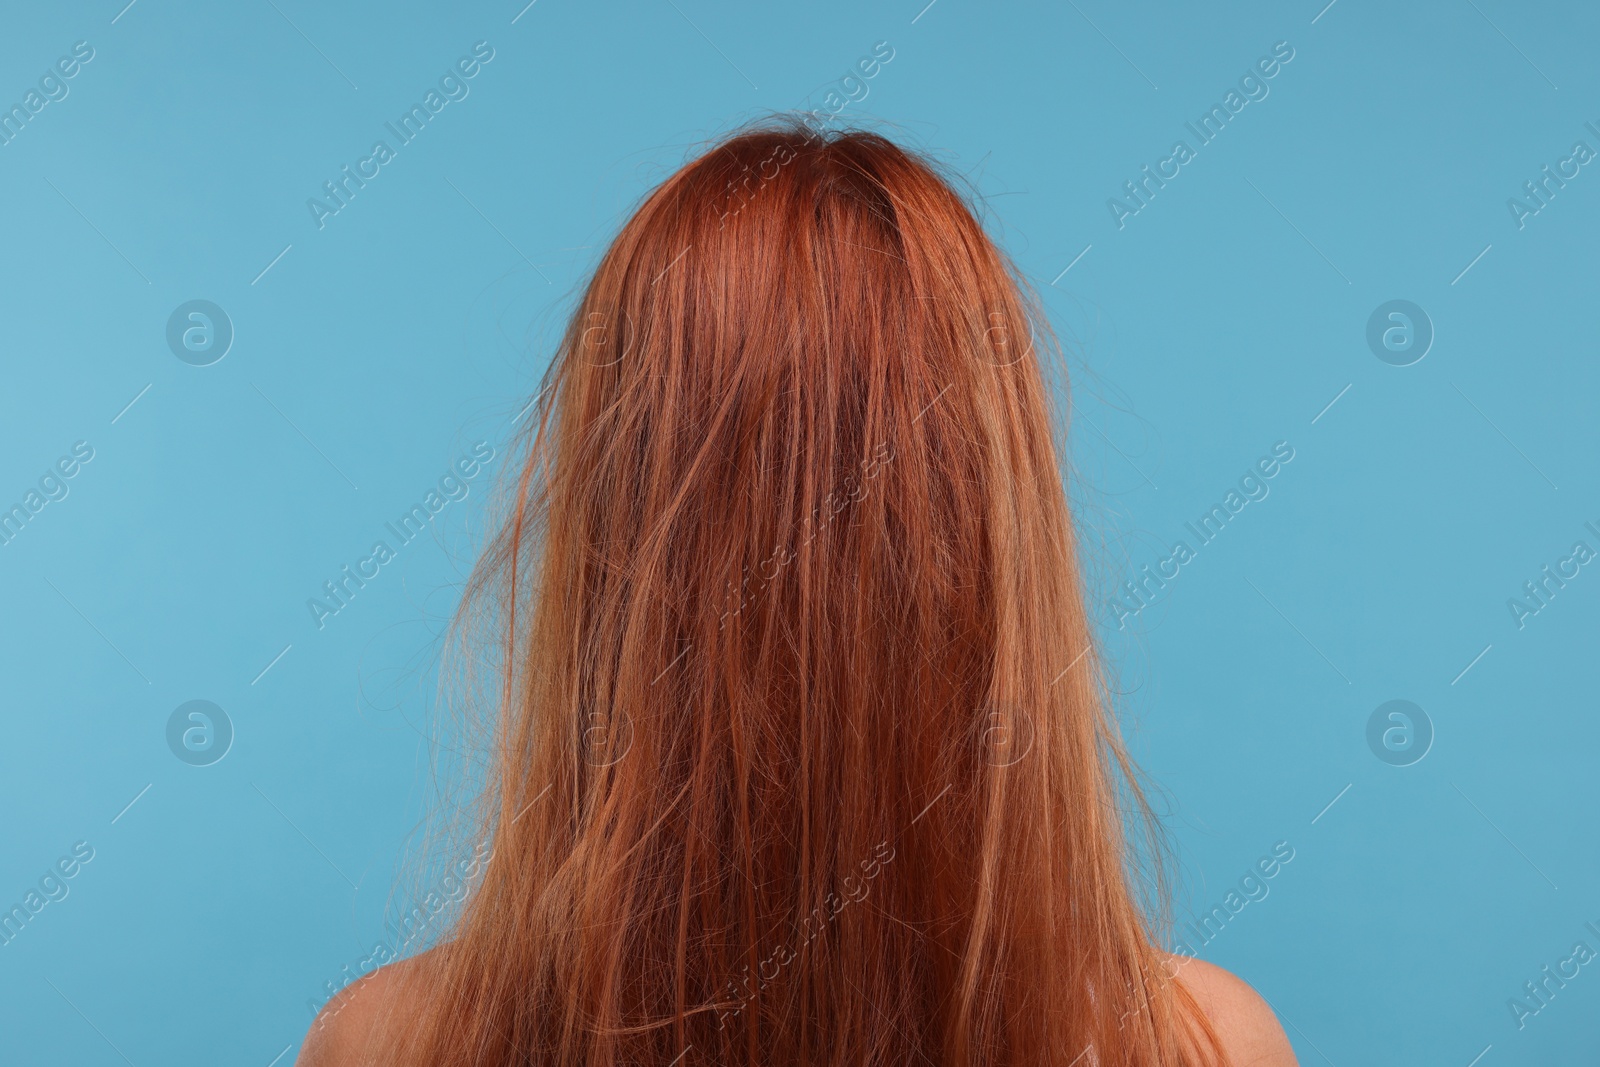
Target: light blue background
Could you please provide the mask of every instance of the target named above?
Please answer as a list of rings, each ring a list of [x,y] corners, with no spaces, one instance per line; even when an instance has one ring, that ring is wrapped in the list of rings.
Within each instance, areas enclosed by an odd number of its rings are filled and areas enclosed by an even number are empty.
[[[1296,457],[1127,631],[1105,627],[1129,737],[1156,784],[1182,863],[1182,912],[1208,909],[1278,840],[1296,856],[1202,953],[1251,981],[1280,1012],[1303,1064],[1592,1064],[1600,1037],[1600,965],[1590,964],[1519,1031],[1506,1002],[1600,923],[1595,704],[1600,567],[1587,567],[1519,631],[1505,603],[1600,521],[1594,325],[1600,174],[1590,165],[1519,231],[1505,202],[1600,120],[1599,12],[1581,3],[1265,4],[714,3],[706,0],[438,4],[178,3],[9,5],[0,37],[0,102],[15,102],[79,39],[96,55],[0,155],[6,254],[0,258],[0,504],[10,507],[80,438],[96,456],[0,555],[0,669],[4,676],[0,905],[10,906],[80,839],[96,856],[0,955],[0,1023],[6,1063],[287,1065],[311,1018],[306,1002],[383,937],[382,909],[429,774],[417,731],[431,707],[430,656],[479,533],[484,477],[319,633],[304,604],[479,439],[503,451],[574,292],[633,203],[707,138],[768,111],[812,104],[880,39],[896,53],[842,118],[881,119],[970,177],[987,200],[992,230],[1036,283],[1059,330],[1075,340],[1074,468],[1098,606],[1283,439]],[[481,39],[496,57],[343,211],[318,230],[304,203]],[[1296,57],[1121,231],[1105,203],[1282,39]],[[1363,339],[1368,314],[1394,297],[1418,302],[1438,331],[1427,358],[1403,369],[1378,361]],[[237,329],[227,358],[203,369],[178,361],[163,339],[172,309],[196,297],[220,303]],[[167,715],[196,697],[225,707],[237,736],[221,763],[191,768],[166,748]],[[1437,735],[1421,763],[1387,766],[1366,747],[1368,714],[1395,697],[1423,706]]]

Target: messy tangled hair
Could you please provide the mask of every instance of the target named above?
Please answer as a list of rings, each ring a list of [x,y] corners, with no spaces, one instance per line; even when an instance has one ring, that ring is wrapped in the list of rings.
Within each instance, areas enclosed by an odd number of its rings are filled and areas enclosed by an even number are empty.
[[[416,995],[393,1000],[372,1063],[582,1066],[700,1064],[1168,1065],[1217,1062],[1217,1039],[1156,948],[1145,888],[1126,835],[1150,819],[1110,716],[1082,593],[1063,475],[1058,349],[1028,289],[936,166],[874,133],[767,123],[726,139],[670,176],[621,228],[580,299],[531,414],[513,506],[470,582],[467,612],[496,619],[497,727],[480,835],[493,835],[493,856],[449,937],[412,972]]]

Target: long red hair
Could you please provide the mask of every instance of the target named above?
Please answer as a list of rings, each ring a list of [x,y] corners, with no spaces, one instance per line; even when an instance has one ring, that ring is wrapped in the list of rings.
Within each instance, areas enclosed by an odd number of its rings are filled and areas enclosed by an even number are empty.
[[[418,992],[389,1017],[374,1063],[587,1066],[634,1065],[1161,1065],[1215,1062],[1211,1031],[1155,946],[1148,888],[1126,837],[1150,818],[1112,723],[1084,601],[1064,485],[1058,348],[1026,285],[937,166],[874,133],[767,123],[724,140],[661,183],[620,230],[582,295],[528,418],[525,459],[503,524],[472,578],[463,620],[495,667],[493,756],[478,835],[493,835],[492,858],[447,939],[413,972]]]

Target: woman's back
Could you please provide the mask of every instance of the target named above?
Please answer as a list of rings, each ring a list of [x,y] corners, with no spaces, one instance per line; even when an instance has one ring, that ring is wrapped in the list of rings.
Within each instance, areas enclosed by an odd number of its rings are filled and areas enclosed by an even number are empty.
[[[1236,979],[1159,953],[1129,867],[1123,811],[1143,803],[1109,715],[1082,594],[1064,489],[1049,329],[968,207],[930,165],[878,136],[781,126],[738,135],[690,163],[649,196],[606,252],[575,313],[528,423],[527,459],[500,531],[471,582],[462,631],[470,656],[494,663],[489,705],[496,736],[477,833],[493,835],[493,857],[444,945],[351,988],[319,1017],[304,1062],[510,1065],[922,1063],[968,1065],[1292,1062],[1270,1016]]]
[[[344,1067],[365,1062],[370,1051],[385,1044],[382,1031],[391,1027],[401,1032],[418,1017],[421,1005],[436,993],[440,976],[435,974],[429,952],[379,969],[342,990],[320,1013],[304,1042],[295,1067]],[[1196,959],[1168,956],[1169,972],[1189,989],[1217,1035],[1222,1052],[1235,1067],[1293,1067],[1296,1063],[1290,1044],[1270,1007],[1243,981],[1223,969]]]

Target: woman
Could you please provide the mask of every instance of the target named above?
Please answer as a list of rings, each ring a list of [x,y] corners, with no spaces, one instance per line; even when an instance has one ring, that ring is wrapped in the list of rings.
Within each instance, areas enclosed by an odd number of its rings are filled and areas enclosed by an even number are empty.
[[[472,579],[464,620],[495,619],[494,639],[471,647],[499,662],[494,755],[479,834],[493,837],[493,856],[445,942],[345,989],[317,1018],[301,1064],[607,1064],[1292,1065],[1295,1059],[1271,1012],[1243,982],[1210,965],[1160,953],[1130,868],[1121,803],[1150,820],[1106,709],[1064,493],[1047,326],[966,204],[929,164],[877,135],[778,124],[742,132],[685,166],[648,197],[602,258],[546,376],[510,515]]]

